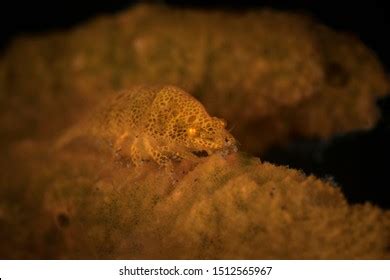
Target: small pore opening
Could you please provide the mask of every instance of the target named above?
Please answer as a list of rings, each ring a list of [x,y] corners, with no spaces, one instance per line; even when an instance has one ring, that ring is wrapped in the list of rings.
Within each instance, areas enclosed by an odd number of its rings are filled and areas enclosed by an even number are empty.
[[[325,73],[327,82],[331,85],[335,87],[342,87],[347,85],[350,79],[350,78],[346,70],[343,66],[337,63],[330,63],[326,65]]]
[[[59,213],[57,216],[57,221],[59,226],[63,228],[65,228],[69,226],[70,224],[70,219],[68,215],[64,213]]]

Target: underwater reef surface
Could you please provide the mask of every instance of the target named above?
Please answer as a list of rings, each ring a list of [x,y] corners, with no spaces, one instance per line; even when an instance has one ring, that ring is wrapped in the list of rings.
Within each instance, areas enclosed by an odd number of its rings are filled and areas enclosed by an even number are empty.
[[[121,160],[114,161],[108,148],[87,139],[81,139],[66,149],[56,153],[48,152],[47,143],[27,141],[14,146],[1,161],[1,179],[7,178],[4,169],[18,168],[18,176],[8,179],[6,188],[3,181],[0,191],[0,258],[120,259],[329,259],[390,259],[390,211],[385,211],[368,203],[349,206],[339,188],[333,184],[282,166],[276,166],[240,153],[235,153],[225,157],[218,155],[203,158],[196,165],[185,161],[175,164],[175,173],[180,180],[173,184],[165,170],[152,163],[146,164],[140,169],[130,168]]]
[[[236,259],[240,258],[325,259],[390,259],[390,212],[369,204],[349,204],[336,184],[281,166],[276,166],[240,152],[223,157],[217,155],[201,158],[197,164],[185,160],[175,164],[175,176],[179,182],[173,183],[165,170],[150,162],[137,170],[122,160],[114,160],[110,148],[96,143],[93,139],[79,139],[64,150],[54,150],[55,140],[104,98],[114,92],[140,84],[169,84],[182,87],[201,101],[211,115],[227,119],[243,151],[260,154],[271,146],[289,142],[296,137],[316,137],[325,139],[337,133],[371,128],[379,118],[375,100],[389,92],[389,83],[376,56],[357,39],[349,35],[330,30],[306,16],[270,10],[244,12],[200,11],[141,5],[113,16],[102,16],[73,29],[17,38],[0,56],[0,241],[0,258],[55,258],[146,259],[153,258]]]
[[[73,121],[77,121],[81,112],[112,92],[138,84],[169,84],[181,87],[201,101],[211,114],[225,118],[234,128],[233,133],[240,141],[244,150],[260,155],[271,146],[287,143],[294,138],[330,138],[333,134],[372,128],[378,118],[378,111],[375,104],[377,98],[389,92],[389,82],[380,63],[374,54],[357,39],[350,35],[333,31],[303,15],[271,10],[241,12],[207,11],[172,8],[155,5],[137,5],[116,15],[99,17],[73,29],[32,36],[21,37],[13,41],[4,52],[0,59],[0,124],[2,138],[10,140],[33,136],[40,139],[57,135]]]

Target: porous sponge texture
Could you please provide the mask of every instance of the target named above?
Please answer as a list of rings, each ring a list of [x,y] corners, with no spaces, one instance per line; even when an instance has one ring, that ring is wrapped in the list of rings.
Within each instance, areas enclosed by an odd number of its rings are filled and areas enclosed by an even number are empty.
[[[338,33],[322,25],[313,25],[311,28],[314,34],[313,38],[320,47],[318,48],[321,59],[322,69],[324,69],[324,80],[313,95],[295,105],[285,109],[276,114],[243,122],[241,126],[236,127],[237,133],[247,149],[253,152],[261,153],[271,146],[275,146],[287,143],[295,137],[313,139],[328,139],[334,135],[359,130],[367,130],[375,126],[380,114],[375,101],[390,92],[390,84],[385,72],[376,55],[351,34]],[[246,133],[249,129],[253,133]],[[255,126],[257,130],[251,129]]]
[[[209,105],[213,112],[232,120],[236,119],[238,115],[245,119],[264,117],[296,104],[314,94],[316,89],[322,81],[323,73],[320,63],[320,58],[308,27],[312,24],[310,19],[292,14],[275,12],[268,9],[245,13],[241,16],[225,13],[208,14],[210,38],[206,62],[205,81],[203,81],[199,94],[203,103]]]
[[[292,129],[301,135],[307,137],[330,138],[333,134],[347,131],[373,128],[379,116],[378,108],[373,100],[389,93],[390,87],[389,81],[383,69],[376,56],[369,50],[354,36],[335,32],[324,26],[316,26],[313,31],[318,34],[316,38],[321,46],[322,62],[325,73],[325,82],[315,97],[307,99],[302,105],[287,116],[293,120]]]
[[[184,160],[174,168],[179,180],[174,186],[165,171],[152,164],[146,165],[136,170],[128,167],[120,162],[113,162],[108,151],[91,149],[91,143],[80,142],[78,152],[62,152],[55,155],[47,153],[44,143],[30,143],[17,146],[8,156],[14,162],[19,162],[20,177],[5,177],[8,188],[1,188],[1,215],[0,224],[5,230],[0,233],[4,238],[0,239],[1,258],[140,259],[354,259],[389,259],[390,213],[369,204],[349,205],[338,188],[333,184],[285,167],[272,165],[241,154],[233,154],[227,157],[216,155],[205,158],[195,166]],[[11,197],[20,197],[18,204],[13,203]],[[2,160],[2,167],[13,168]]]

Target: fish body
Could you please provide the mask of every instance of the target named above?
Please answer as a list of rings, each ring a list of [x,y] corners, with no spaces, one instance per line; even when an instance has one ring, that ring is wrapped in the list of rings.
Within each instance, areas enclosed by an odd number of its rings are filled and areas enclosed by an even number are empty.
[[[139,166],[143,162],[152,160],[161,166],[169,166],[173,160],[177,160],[190,158],[195,159],[201,154],[210,155],[217,152],[226,153],[237,150],[235,138],[226,130],[226,122],[216,117],[212,117],[208,114],[203,105],[192,96],[181,89],[173,86],[150,87],[140,86],[122,92],[104,102],[80,124],[72,128],[59,139],[57,146],[62,147],[77,138],[84,136],[97,138],[109,143],[117,154],[123,157],[128,157],[135,166]]]

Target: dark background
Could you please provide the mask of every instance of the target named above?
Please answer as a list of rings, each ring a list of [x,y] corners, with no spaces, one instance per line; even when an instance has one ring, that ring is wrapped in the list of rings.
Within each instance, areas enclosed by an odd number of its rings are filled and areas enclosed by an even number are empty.
[[[322,178],[330,179],[340,186],[349,201],[354,203],[368,201],[385,208],[390,209],[390,159],[390,97],[378,101],[383,116],[378,125],[371,131],[359,132],[337,136],[329,141],[307,140],[298,140],[284,148],[276,148],[262,156],[262,160],[301,169],[308,174],[312,173]],[[181,1],[167,0],[154,2],[178,6],[186,6],[203,9],[220,9],[241,10],[268,7],[291,11],[305,12],[334,29],[355,34],[369,47],[375,51],[389,73],[390,67],[390,36],[389,21],[386,17],[390,16],[389,10],[385,6],[386,1],[278,1],[195,1]],[[70,28],[81,23],[98,14],[115,12],[132,5],[135,1],[124,0],[102,1],[22,1],[2,1],[0,5],[0,53],[4,50],[7,44],[13,37],[23,34],[39,33],[59,29]]]

